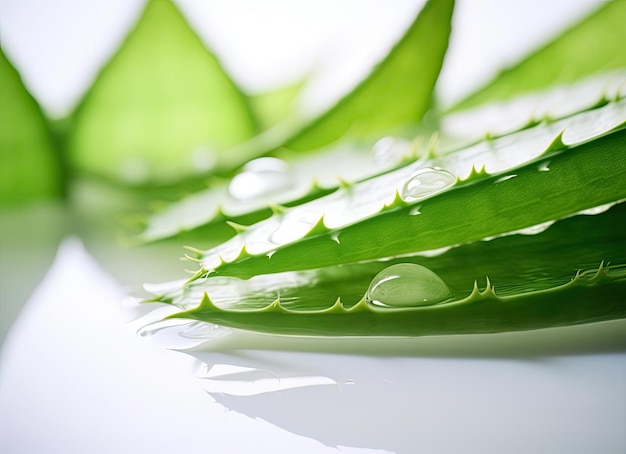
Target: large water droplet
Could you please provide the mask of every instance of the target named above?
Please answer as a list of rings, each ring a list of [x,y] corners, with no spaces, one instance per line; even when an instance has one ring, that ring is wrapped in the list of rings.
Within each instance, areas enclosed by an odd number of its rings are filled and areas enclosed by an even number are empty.
[[[228,188],[229,194],[234,198],[241,201],[249,201],[261,199],[281,192],[293,185],[293,176],[290,174],[288,164],[284,161],[276,158],[268,157],[252,160],[244,166],[242,172],[235,176],[231,181]]]
[[[366,296],[368,303],[378,306],[387,307],[413,307],[434,305],[452,297],[452,293],[445,283],[433,272],[427,268],[420,265],[409,263],[403,263],[390,266],[376,275],[369,286]]]
[[[443,190],[453,185],[456,180],[455,176],[445,170],[437,168],[425,168],[414,173],[401,188],[400,195],[404,201],[409,202],[421,199]]]

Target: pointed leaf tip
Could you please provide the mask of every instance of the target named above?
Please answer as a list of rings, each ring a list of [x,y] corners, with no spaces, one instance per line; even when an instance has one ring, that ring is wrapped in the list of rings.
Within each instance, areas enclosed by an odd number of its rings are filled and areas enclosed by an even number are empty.
[[[235,230],[236,234],[242,233],[248,230],[250,226],[247,226],[233,222],[234,221],[225,221],[226,224]]]
[[[565,131],[566,130],[562,130],[551,142],[543,153],[544,155],[555,151],[560,151],[568,148],[568,147],[563,141],[563,135]]]

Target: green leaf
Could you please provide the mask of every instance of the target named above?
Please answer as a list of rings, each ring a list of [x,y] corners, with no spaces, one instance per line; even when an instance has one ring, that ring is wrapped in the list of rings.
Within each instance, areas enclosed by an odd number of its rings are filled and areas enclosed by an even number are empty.
[[[210,171],[222,151],[251,137],[256,131],[256,125],[245,98],[225,73],[216,59],[205,47],[170,0],[150,0],[140,20],[121,48],[101,73],[75,114],[69,146],[73,162],[81,171],[134,184],[148,183],[170,183]]]
[[[626,289],[626,267],[605,268],[601,266],[596,270],[586,270],[568,283],[548,289],[526,292],[511,296],[498,296],[489,283],[482,292],[477,286],[467,297],[434,305],[391,309],[372,305],[365,298],[352,307],[344,307],[339,300],[329,307],[321,310],[291,310],[282,306],[279,299],[261,310],[225,310],[215,305],[206,294],[197,308],[172,315],[167,318],[185,318],[238,328],[278,334],[316,336],[413,336],[486,333],[527,330],[602,321],[626,317],[626,307],[623,302],[623,293]]]
[[[340,143],[313,153],[304,153],[294,156],[285,164],[285,172],[249,172],[244,169],[232,180],[213,184],[208,188],[183,198],[148,217],[139,236],[139,241],[154,241],[174,236],[182,232],[198,230],[197,241],[206,240],[215,236],[219,226],[212,228],[215,224],[225,220],[248,225],[269,217],[272,213],[271,206],[279,205],[292,207],[333,192],[343,184],[350,184],[396,168],[404,160],[415,159],[417,153],[424,154],[425,150],[416,148],[415,143],[398,138],[387,137],[375,144],[372,152],[364,152],[373,146],[369,143]],[[245,197],[232,195],[235,189],[237,193],[244,193]],[[284,179],[283,185],[277,185],[277,179]]]
[[[208,293],[215,304],[228,309],[258,309],[268,306],[280,295],[281,305],[288,309],[317,310],[329,307],[339,298],[344,306],[351,307],[363,298],[373,277],[388,267],[403,263],[419,264],[436,273],[458,298],[472,293],[474,280],[484,280],[487,275],[501,296],[511,296],[524,292],[547,289],[567,282],[574,270],[595,268],[600,263],[626,263],[626,249],[625,234],[621,228],[626,221],[626,203],[620,203],[598,213],[574,216],[556,222],[545,228],[496,238],[489,241],[478,241],[454,247],[438,254],[407,256],[390,260],[344,264],[311,270],[259,275],[246,280],[230,277],[211,277],[197,280],[157,298],[185,309],[198,307],[204,293]]]
[[[611,131],[624,126],[626,102],[619,102],[548,125],[542,125],[490,142],[478,144],[432,161],[431,165],[452,171],[454,175],[434,169],[424,169],[423,163],[400,169],[294,208],[260,223],[200,257],[203,268],[219,274],[244,277],[277,272],[313,268],[437,249],[533,226],[600,205],[626,198],[626,186],[622,183],[626,177],[626,130]],[[410,182],[419,188],[435,183],[435,189],[409,200],[400,198],[398,191],[403,192]],[[454,183],[454,177],[460,177],[484,165],[492,175],[481,173]],[[568,146],[562,145],[563,128]]]
[[[424,115],[432,107],[433,89],[441,68],[448,41],[454,0],[429,0],[404,35],[389,53],[359,84],[325,112],[311,118],[295,115],[256,136],[253,140],[236,147],[229,153],[221,155],[217,167],[223,171],[237,167],[249,160],[284,148],[297,152],[314,150],[323,147],[341,138],[349,139],[374,140],[385,135],[410,135],[414,133]]]
[[[60,159],[49,125],[38,104],[28,92],[15,68],[11,64],[0,48],[0,122],[0,205],[16,205],[44,198],[59,197],[63,192],[63,178],[60,171]]]
[[[365,79],[350,93],[340,100],[328,111],[305,126],[286,141],[285,146],[295,150],[311,150],[327,144],[347,134],[353,137],[379,136],[414,127],[431,106],[433,89],[441,68],[448,43],[454,0],[429,0],[413,23],[384,60],[375,67],[369,76]]]
[[[626,15],[626,3],[622,1],[610,1],[600,6],[596,12],[590,15],[544,47],[538,50],[516,65],[504,71],[484,87],[454,106],[453,110],[465,109],[489,102],[502,101],[527,93],[544,89],[558,85],[567,85],[598,73],[626,69],[626,53],[623,46],[626,41],[626,28],[624,22]],[[619,76],[621,80],[625,80],[623,71]]]

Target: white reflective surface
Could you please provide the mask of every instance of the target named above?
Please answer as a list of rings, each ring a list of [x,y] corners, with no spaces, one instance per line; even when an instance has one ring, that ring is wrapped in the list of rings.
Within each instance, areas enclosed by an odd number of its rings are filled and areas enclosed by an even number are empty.
[[[209,453],[376,452],[552,452],[622,452],[626,446],[626,329],[623,321],[579,327],[512,334],[412,339],[300,339],[242,333],[218,338],[190,352],[169,351],[157,340],[136,335],[140,312],[74,239],[64,242],[54,264],[13,327],[4,346],[0,374],[0,451],[4,453],[65,452]]]

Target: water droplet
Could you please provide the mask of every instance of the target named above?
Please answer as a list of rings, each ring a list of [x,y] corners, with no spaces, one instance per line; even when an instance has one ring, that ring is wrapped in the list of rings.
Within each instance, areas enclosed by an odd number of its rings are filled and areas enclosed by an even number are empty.
[[[543,172],[550,171],[549,165],[550,163],[550,161],[546,161],[538,165],[538,170]]]
[[[421,211],[420,211],[422,207],[420,206],[415,206],[417,207],[413,207],[409,212],[409,213],[411,216],[420,215],[421,213]]]
[[[249,201],[261,199],[278,194],[293,185],[293,177],[290,173],[286,162],[277,158],[265,157],[252,160],[244,166],[242,172],[235,176],[231,181],[228,188],[229,194],[235,199],[242,201]]]
[[[372,148],[372,153],[375,161],[380,164],[394,164],[400,162],[404,157],[409,155],[412,150],[412,143],[405,139],[388,136],[382,138],[376,142]]]
[[[515,174],[510,174],[512,175],[507,175],[500,178],[495,181],[496,184],[499,183],[509,180],[518,176]]]
[[[368,288],[366,296],[368,303],[378,306],[387,307],[413,307],[433,305],[444,301],[452,297],[452,293],[445,283],[433,272],[427,268],[420,265],[409,263],[403,263],[390,266],[376,275]]]
[[[425,168],[414,173],[405,183],[400,191],[400,195],[403,200],[407,202],[418,200],[439,192],[451,186],[455,183],[456,179],[451,173],[442,169],[434,168]]]

